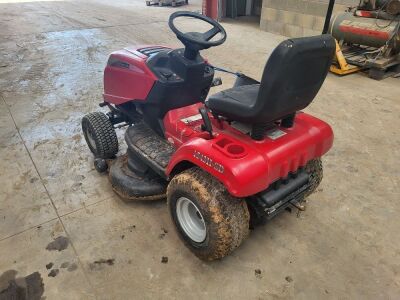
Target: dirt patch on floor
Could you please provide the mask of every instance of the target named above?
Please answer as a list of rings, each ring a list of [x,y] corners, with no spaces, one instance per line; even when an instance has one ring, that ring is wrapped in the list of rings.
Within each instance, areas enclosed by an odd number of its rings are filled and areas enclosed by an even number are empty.
[[[89,269],[92,270],[98,270],[102,269],[102,267],[106,265],[111,266],[113,266],[115,261],[115,259],[113,258],[111,259],[101,259],[97,260],[92,263],[89,264]]]
[[[16,278],[17,271],[13,270],[9,270],[0,275],[0,300],[8,300],[12,299],[19,300],[40,300],[44,292],[44,286],[42,278],[39,272],[35,272],[25,277]]]
[[[46,250],[52,251],[57,250],[57,251],[61,251],[67,248],[69,244],[69,239],[65,237],[61,236],[59,237],[57,237],[54,241],[49,243],[46,248]]]
[[[59,273],[59,269],[53,269],[49,272],[48,277],[56,277]]]

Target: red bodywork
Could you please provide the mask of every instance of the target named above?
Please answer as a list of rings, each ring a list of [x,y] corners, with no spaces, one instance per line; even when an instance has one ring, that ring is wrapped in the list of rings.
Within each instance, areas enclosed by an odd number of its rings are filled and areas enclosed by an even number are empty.
[[[163,46],[140,46],[136,47],[128,47],[122,50],[116,51],[111,54],[107,65],[104,72],[104,92],[103,96],[105,101],[117,105],[134,100],[137,101],[144,101],[149,93],[153,85],[157,78],[145,63],[149,57],[139,51],[142,49],[153,47],[168,48]],[[121,67],[121,64],[112,64],[116,62],[125,63],[127,67]]]
[[[221,181],[232,195],[238,197],[247,197],[263,191],[273,182],[281,178],[285,178],[289,172],[295,172],[298,168],[306,165],[309,160],[323,156],[330,149],[333,143],[333,133],[331,127],[326,123],[306,113],[298,113],[293,128],[278,128],[285,134],[274,139],[267,136],[263,141],[255,141],[245,134],[224,122],[220,123],[210,115],[213,125],[214,135],[212,139],[207,132],[201,130],[202,121],[198,114],[198,110],[203,104],[200,103],[170,111],[164,116],[165,135],[169,142],[173,144],[177,150],[173,155],[166,170],[167,176],[171,177],[175,170],[180,170],[182,166],[196,165],[208,172]],[[146,65],[147,56],[140,53],[140,47],[126,49],[112,53],[104,75],[104,101],[118,105],[130,101],[145,101],[148,94],[157,78]],[[130,65],[123,68],[112,66],[111,63],[119,60]]]
[[[169,141],[173,143],[177,148],[167,168],[167,174],[171,174],[175,167],[183,161],[187,161],[200,167],[210,173],[221,181],[232,195],[238,197],[244,197],[252,195],[264,190],[273,182],[280,178],[285,178],[289,172],[294,172],[300,167],[305,166],[307,162],[314,158],[320,157],[331,148],[333,141],[333,133],[331,127],[326,123],[306,113],[300,113],[296,116],[295,125],[291,128],[278,128],[286,134],[275,139],[267,137],[262,141],[256,141],[224,122],[222,126],[210,115],[214,126],[214,138],[210,139],[209,133],[201,131],[202,119],[188,123],[183,120],[190,116],[197,115],[200,104],[196,104],[191,106],[171,111],[164,117],[165,134]]]

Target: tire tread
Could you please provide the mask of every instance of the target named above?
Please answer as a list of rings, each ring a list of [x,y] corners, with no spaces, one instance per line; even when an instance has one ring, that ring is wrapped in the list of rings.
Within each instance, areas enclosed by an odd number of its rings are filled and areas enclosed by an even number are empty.
[[[86,141],[87,140],[84,127],[87,126],[91,126],[94,134],[94,138],[96,145],[96,149],[93,149],[89,146],[90,149],[94,154],[97,157],[106,159],[115,157],[118,151],[118,139],[114,128],[107,116],[101,112],[93,112],[84,116],[82,120],[82,128],[84,132]],[[83,124],[87,123],[87,125]]]
[[[220,259],[228,255],[239,246],[245,240],[249,233],[249,221],[250,217],[246,202],[242,199],[235,198],[229,194],[223,184],[211,175],[197,167],[193,167],[179,174],[173,178],[168,186],[167,193],[167,200],[170,211],[175,208],[171,206],[171,199],[174,193],[178,190],[192,191],[196,195],[202,207],[206,209],[211,221],[209,225],[208,223],[210,240],[206,247],[195,247],[178,231],[181,238],[192,252],[201,259],[206,260],[211,260]]]

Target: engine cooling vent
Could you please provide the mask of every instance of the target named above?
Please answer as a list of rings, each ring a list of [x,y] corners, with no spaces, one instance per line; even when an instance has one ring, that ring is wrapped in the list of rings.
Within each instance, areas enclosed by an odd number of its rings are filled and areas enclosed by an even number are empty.
[[[158,47],[149,47],[137,49],[137,51],[149,57],[160,52],[161,51],[168,49],[168,48],[160,46],[156,46]]]

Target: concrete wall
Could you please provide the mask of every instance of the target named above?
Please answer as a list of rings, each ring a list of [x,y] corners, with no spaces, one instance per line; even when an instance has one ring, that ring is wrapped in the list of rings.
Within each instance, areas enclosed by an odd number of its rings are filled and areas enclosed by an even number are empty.
[[[266,31],[290,37],[297,37],[321,34],[329,1],[330,0],[263,0],[262,10],[260,22],[260,28]],[[334,13],[343,11],[350,6],[356,6],[359,2],[359,0],[336,0],[336,3],[334,7]]]

